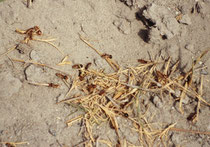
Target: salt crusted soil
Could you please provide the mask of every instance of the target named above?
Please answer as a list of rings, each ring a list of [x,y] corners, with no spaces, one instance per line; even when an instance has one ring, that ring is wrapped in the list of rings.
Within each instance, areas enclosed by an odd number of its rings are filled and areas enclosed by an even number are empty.
[[[72,66],[74,64],[85,64],[91,61],[96,68],[104,68],[107,72],[111,72],[109,65],[91,49],[79,39],[79,34],[89,39],[93,46],[102,52],[108,53],[112,55],[114,60],[123,67],[135,65],[138,59],[143,59],[148,60],[161,52],[163,56],[171,56],[173,62],[180,60],[179,69],[184,71],[190,68],[194,59],[210,46],[210,0],[175,0],[171,1],[165,0],[108,0],[110,1],[99,0],[34,0],[31,6],[27,9],[25,0],[5,0],[0,2],[0,117],[0,146],[4,147],[6,142],[28,142],[17,146],[43,147],[74,146],[85,140],[83,135],[79,135],[81,123],[74,123],[71,127],[67,127],[65,122],[81,112],[73,113],[76,108],[63,104],[57,104],[55,103],[63,99],[68,89],[55,75],[56,71],[46,68],[14,62],[10,59],[20,59],[25,61],[29,59],[50,65],[74,76],[76,73]],[[162,101],[157,97],[148,97],[147,105],[150,105],[149,115],[156,113],[152,121],[168,125],[177,123],[176,127],[188,130],[196,130],[210,132],[210,107],[202,104],[198,121],[193,124],[189,119],[190,115],[195,111],[196,105],[196,101],[187,97],[183,103],[185,113],[181,115],[176,104],[170,104],[166,101]],[[210,136],[205,134],[169,131],[169,140],[165,146],[206,147],[210,146]],[[8,50],[23,40],[24,36],[14,32],[17,28],[23,30],[33,27],[38,25],[43,32],[43,38],[56,38],[55,44],[65,53],[63,55],[51,46],[45,43],[30,40],[28,44],[21,43],[15,50],[7,54],[3,54]],[[119,118],[120,135],[135,146],[146,146],[139,142],[137,133],[129,129],[130,122],[125,119]],[[204,90],[203,98],[210,103],[210,59],[209,61],[210,53],[206,55],[199,64],[205,67],[201,72],[204,77]],[[99,126],[94,129],[96,136],[100,136],[100,139],[111,141],[114,147],[117,143],[117,138],[114,130],[110,128],[109,124],[103,124],[103,126]],[[58,88],[31,85],[29,82],[38,83],[58,83],[62,85]],[[70,65],[58,66],[57,65],[65,55],[69,55]],[[107,146],[100,142],[98,146]],[[160,144],[153,144],[153,146],[163,146]]]

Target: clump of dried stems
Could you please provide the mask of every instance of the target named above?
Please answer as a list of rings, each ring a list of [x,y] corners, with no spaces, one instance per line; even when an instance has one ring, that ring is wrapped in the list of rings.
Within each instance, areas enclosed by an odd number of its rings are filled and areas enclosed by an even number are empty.
[[[192,67],[188,72],[182,73],[178,70],[179,61],[173,64],[170,57],[165,59],[158,57],[154,61],[148,60],[138,59],[139,64],[137,66],[133,67],[122,68],[113,60],[111,55],[101,53],[90,44],[87,40],[80,36],[80,39],[95,51],[99,55],[112,67],[114,72],[110,73],[105,73],[103,69],[96,70],[91,68],[91,63],[84,65],[78,64],[71,67],[78,70],[78,77],[75,78],[69,86],[69,91],[66,96],[67,98],[59,102],[59,103],[63,102],[68,104],[75,105],[79,108],[84,111],[84,113],[66,122],[69,127],[74,123],[82,120],[85,125],[85,136],[87,140],[82,143],[87,146],[91,146],[94,144],[103,143],[109,146],[113,146],[111,142],[99,139],[93,136],[92,127],[96,124],[100,124],[104,122],[109,122],[114,129],[118,137],[118,146],[135,146],[130,144],[124,139],[122,139],[119,133],[119,126],[116,117],[122,117],[133,122],[133,130],[136,130],[139,134],[139,140],[141,144],[151,146],[156,139],[161,139],[163,142],[167,140],[167,135],[168,131],[174,131],[205,134],[210,134],[209,132],[193,131],[175,128],[176,123],[169,125],[165,128],[158,130],[153,129],[147,120],[144,116],[136,116],[134,111],[139,112],[141,100],[139,97],[153,93],[158,93],[164,97],[164,95],[173,96],[178,89],[181,93],[180,96],[175,99],[179,101],[179,109],[180,113],[184,113],[182,106],[182,102],[186,95],[187,95],[193,98],[197,101],[197,108],[195,114],[192,118],[193,123],[199,119],[199,110],[201,104],[210,106],[210,104],[202,97],[203,93],[203,75],[195,76],[196,66],[201,59],[209,50],[209,49],[205,51],[193,62]],[[31,30],[23,31],[18,30],[17,32],[28,35],[24,40],[27,44],[29,40],[33,40],[34,33],[40,35],[40,30],[36,28],[31,28]],[[39,66],[45,66],[52,69],[56,69],[44,64],[30,62],[30,64],[35,64]],[[56,71],[63,73],[57,77],[63,77],[68,75],[64,72],[58,70]],[[195,84],[195,78],[200,78],[200,84]],[[16,59],[15,61],[26,63],[25,61]],[[56,47],[62,54],[64,53]],[[65,78],[61,78],[65,81]]]
[[[77,117],[66,122],[69,126],[76,121],[83,119],[85,122],[87,129],[86,136],[89,140],[85,145],[90,145],[96,141],[92,135],[91,130],[94,123],[99,124],[103,122],[109,121],[114,128],[118,137],[119,146],[123,146],[123,141],[119,134],[119,126],[116,117],[120,116],[128,119],[132,121],[136,130],[138,130],[140,137],[139,139],[142,144],[152,145],[155,139],[159,138],[163,141],[167,139],[167,133],[169,130],[180,131],[180,129],[174,129],[175,123],[162,130],[153,130],[148,123],[146,118],[142,117],[142,121],[139,121],[139,117],[136,117],[132,111],[129,110],[139,109],[140,105],[135,105],[140,103],[139,98],[140,96],[154,93],[160,93],[162,96],[167,95],[171,96],[175,94],[175,90],[181,91],[181,96],[175,99],[179,101],[179,109],[181,113],[184,113],[182,107],[182,101],[186,95],[190,96],[197,101],[197,109],[192,121],[194,122],[198,120],[200,106],[201,104],[210,105],[202,96],[203,82],[203,76],[197,77],[200,78],[200,87],[193,82],[194,74],[196,69],[195,66],[200,60],[209,50],[206,51],[194,61],[192,68],[184,74],[181,74],[178,68],[179,62],[172,65],[171,58],[163,59],[159,58],[153,61],[147,61],[139,58],[139,65],[134,67],[130,67],[123,69],[113,61],[111,56],[107,54],[102,54],[89,44],[85,39],[80,36],[80,39],[93,49],[103,58],[108,62],[115,72],[111,73],[106,73],[102,70],[95,70],[91,69],[86,66],[78,66],[77,68],[79,73],[78,77],[74,80],[70,91],[79,90],[81,94],[72,95],[67,99],[62,102],[72,104],[76,104],[83,109],[85,113]],[[186,129],[181,131],[186,132]]]

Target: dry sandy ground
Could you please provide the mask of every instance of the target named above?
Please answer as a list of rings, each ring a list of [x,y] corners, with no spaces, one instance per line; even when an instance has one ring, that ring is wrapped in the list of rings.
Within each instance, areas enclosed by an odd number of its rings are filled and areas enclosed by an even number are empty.
[[[55,75],[56,71],[50,69],[14,62],[9,58],[27,60],[32,59],[38,62],[44,63],[60,69],[73,76],[75,72],[70,66],[78,63],[85,64],[91,61],[97,68],[106,68],[108,72],[111,70],[108,64],[99,56],[79,39],[79,33],[87,38],[99,51],[111,54],[116,61],[122,66],[133,65],[137,63],[137,59],[149,59],[149,53],[153,58],[161,49],[163,54],[172,56],[173,62],[179,59],[181,62],[180,67],[184,70],[190,66],[193,59],[210,46],[210,0],[176,0],[172,1],[164,0],[96,0],[34,0],[30,8],[26,8],[26,0],[6,0],[0,3],[0,54],[2,54],[25,38],[14,30],[19,29],[25,30],[36,25],[43,31],[43,38],[56,38],[55,44],[65,53],[63,55],[50,45],[35,41],[30,41],[28,45],[24,44],[20,44],[15,50],[8,54],[0,57],[0,142],[26,142],[29,144],[17,145],[18,146],[43,147],[73,146],[83,141],[83,136],[79,135],[81,122],[76,123],[71,127],[66,127],[65,121],[76,116],[79,112],[73,113],[75,108],[62,104],[56,104],[56,102],[62,100],[68,89]],[[185,115],[180,114],[175,105],[167,105],[159,100],[155,101],[148,101],[151,105],[151,113],[156,111],[155,121],[167,124],[177,123],[176,127],[191,130],[210,131],[210,115],[208,106],[202,104],[198,122],[192,123],[187,119],[194,110],[197,102],[189,98],[184,103]],[[169,141],[167,146],[204,147],[210,146],[210,136],[198,134],[178,132],[169,132]],[[201,72],[204,76],[204,98],[210,103],[210,67],[209,55],[208,53],[200,64],[208,67]],[[116,136],[113,130],[109,128],[109,125],[105,125],[96,129],[97,135],[102,139],[113,142],[112,146],[116,145]],[[141,146],[136,133],[128,129],[128,122],[122,122],[121,131],[125,139],[137,146]],[[28,84],[29,82],[46,83],[58,83],[62,86],[58,88],[53,88]],[[60,62],[64,55],[70,55],[68,60],[72,62],[71,65],[57,66],[56,64]],[[99,146],[107,146],[100,142]],[[6,146],[2,143],[0,146]]]

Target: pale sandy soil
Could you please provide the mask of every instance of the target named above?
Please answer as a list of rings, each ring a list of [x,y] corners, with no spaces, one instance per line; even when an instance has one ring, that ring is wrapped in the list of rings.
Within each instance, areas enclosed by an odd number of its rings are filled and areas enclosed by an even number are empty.
[[[76,116],[79,112],[73,113],[75,108],[62,104],[56,104],[56,102],[62,100],[68,89],[55,75],[56,71],[48,68],[43,68],[32,65],[28,65],[11,61],[9,58],[27,60],[31,58],[37,62],[48,64],[74,76],[77,73],[72,69],[72,65],[77,63],[84,64],[92,62],[96,68],[105,68],[107,72],[111,72],[111,69],[107,63],[91,49],[79,39],[79,34],[87,38],[98,50],[111,54],[114,60],[123,67],[136,65],[138,59],[150,59],[149,54],[153,57],[162,50],[163,54],[171,56],[173,61],[180,60],[180,68],[186,69],[190,67],[193,60],[206,49],[210,47],[210,0],[198,0],[198,4],[193,0],[175,0],[171,2],[167,0],[125,0],[123,2],[116,0],[34,0],[30,8],[26,8],[26,0],[4,0],[0,5],[0,53],[1,55],[9,49],[23,40],[24,36],[16,33],[15,30],[20,29],[25,30],[36,25],[43,31],[43,38],[56,38],[55,44],[63,51],[63,55],[50,45],[43,43],[34,41],[30,41],[28,45],[24,44],[20,44],[18,48],[6,55],[0,56],[0,142],[25,142],[29,143],[16,146],[44,147],[73,146],[85,140],[83,135],[79,135],[81,123],[75,123],[70,127],[66,127],[65,121]],[[169,125],[177,122],[177,127],[192,130],[197,130],[210,132],[210,115],[209,106],[201,105],[201,109],[198,121],[194,124],[187,119],[194,111],[196,106],[196,101],[189,98],[184,102],[185,115],[180,114],[175,105],[162,102],[158,108],[156,103],[149,98],[147,103],[151,104],[151,113],[156,112],[154,121]],[[169,141],[167,146],[204,147],[210,146],[210,136],[198,134],[178,132],[169,132]],[[210,102],[210,59],[209,61],[210,54],[207,54],[200,64],[208,67],[203,71],[204,79],[204,97],[207,102]],[[121,135],[128,141],[137,146],[141,146],[138,134],[128,129],[129,124],[126,120],[120,119],[120,123]],[[95,129],[95,137],[100,136],[100,139],[108,140],[112,142],[112,146],[116,145],[116,135],[107,123]],[[36,86],[28,84],[29,82],[46,83],[52,82],[61,84],[60,88],[52,88],[41,86]],[[71,65],[59,66],[55,65],[66,55],[69,55],[69,61],[71,61]],[[155,14],[145,11],[145,6],[148,10],[150,4],[160,7],[160,11],[155,8]],[[156,21],[157,26],[147,25],[148,21],[142,21],[142,17]],[[175,17],[182,13],[187,18],[179,21]],[[165,16],[166,14],[170,13],[164,25],[161,15]],[[156,29],[160,29],[148,34],[149,30]],[[99,143],[99,146],[106,146],[105,144]],[[6,145],[0,144],[3,147]]]

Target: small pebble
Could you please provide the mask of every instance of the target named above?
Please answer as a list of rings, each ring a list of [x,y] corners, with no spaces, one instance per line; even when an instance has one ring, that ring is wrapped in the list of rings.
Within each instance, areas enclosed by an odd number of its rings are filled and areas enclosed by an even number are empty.
[[[208,71],[204,70],[206,69],[201,69],[200,73],[203,75],[208,75]]]
[[[48,131],[52,136],[56,136],[56,131],[52,129],[49,129]]]
[[[187,44],[186,46],[185,44],[185,48],[192,51],[193,49],[194,51],[194,45],[190,44]]]
[[[175,134],[173,134],[171,138],[172,142],[176,144],[180,142],[181,142],[181,137],[179,135]]]
[[[186,25],[191,25],[192,24],[191,19],[188,14],[184,15],[183,15],[181,19],[180,18],[179,22]]]
[[[186,14],[190,12],[191,6],[186,4],[184,5],[179,8],[182,14]]]
[[[153,100],[152,100],[154,104],[157,108],[161,108],[163,105],[163,104],[161,100],[158,96],[154,96]]]
[[[36,51],[34,50],[33,49],[30,53],[30,58],[35,61],[39,61],[40,59],[40,58]]]
[[[185,96],[182,100],[183,105],[184,104],[188,104],[190,100],[191,99],[187,96]]]
[[[125,20],[123,21],[122,21],[118,27],[118,28],[122,33],[126,35],[130,34],[131,30],[130,25],[130,23]]]
[[[176,97],[180,97],[181,93],[181,91],[176,89],[175,91],[175,95]]]

